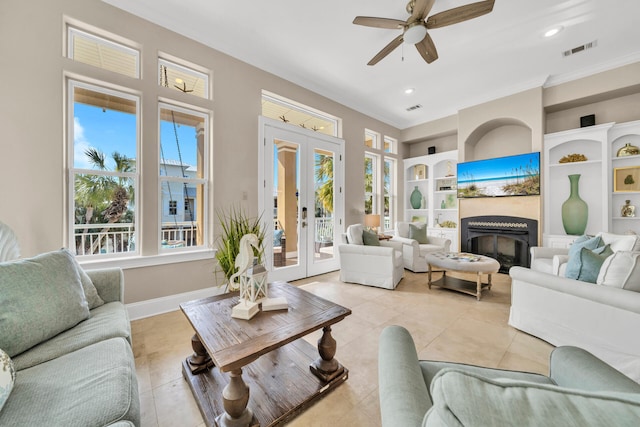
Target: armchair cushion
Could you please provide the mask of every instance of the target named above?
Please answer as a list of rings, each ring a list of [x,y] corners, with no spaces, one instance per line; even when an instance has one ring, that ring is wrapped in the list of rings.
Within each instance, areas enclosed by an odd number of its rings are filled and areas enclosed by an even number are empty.
[[[427,232],[426,224],[421,226],[413,224],[409,224],[409,238],[416,240],[420,244],[426,244],[430,243],[428,240],[426,232]]]
[[[364,245],[363,236],[364,227],[360,224],[355,224],[348,226],[346,231],[348,243],[358,245]]]
[[[364,245],[371,246],[380,246],[380,241],[377,234],[372,231],[367,230],[363,230],[363,234],[362,236]]]
[[[0,347],[12,357],[74,326],[89,317],[89,307],[86,299],[73,255],[67,249],[43,254],[29,259],[0,263],[0,304],[3,308],[0,314]]]
[[[431,384],[431,393],[434,404],[425,417],[423,426],[460,425],[511,425],[515,426],[538,425],[573,425],[577,426],[598,425],[629,425],[630,420],[637,420],[640,415],[640,396],[633,393],[595,392],[559,387],[555,385],[505,379],[490,379],[477,374],[460,369],[445,368],[437,374]]]
[[[597,234],[602,240],[603,244],[610,244],[613,252],[624,251],[640,251],[640,240],[637,235],[633,234],[627,235],[621,235],[610,233],[605,232],[601,232]]]
[[[597,284],[620,288],[637,292],[640,292],[640,252],[618,251],[607,259],[603,263],[597,278]]]

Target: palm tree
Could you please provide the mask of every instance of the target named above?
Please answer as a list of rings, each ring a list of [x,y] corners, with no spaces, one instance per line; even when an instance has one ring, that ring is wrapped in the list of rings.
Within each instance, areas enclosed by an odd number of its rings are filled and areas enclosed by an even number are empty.
[[[371,157],[365,157],[364,171],[365,185],[365,194],[373,194],[373,163]],[[365,213],[373,213],[372,208],[373,208],[372,203],[372,197],[365,198]]]
[[[315,159],[315,173],[316,181],[323,183],[318,187],[317,194],[318,199],[322,204],[324,210],[330,213],[333,212],[334,190],[334,183],[333,179],[334,169],[333,155],[316,154]]]
[[[76,176],[75,186],[76,198],[76,206],[85,208],[84,218],[86,224],[90,224],[97,208],[103,219],[110,223],[118,223],[128,210],[128,206],[134,195],[133,187],[127,177],[115,177],[104,175],[95,175],[85,174]],[[89,148],[84,153],[93,167],[104,171],[109,170],[104,153],[94,148]],[[118,172],[131,172],[133,168],[133,160],[115,151],[112,155],[115,165],[114,170]],[[95,253],[101,241],[106,235],[108,228],[104,228],[101,232],[102,234],[92,245],[90,253]]]

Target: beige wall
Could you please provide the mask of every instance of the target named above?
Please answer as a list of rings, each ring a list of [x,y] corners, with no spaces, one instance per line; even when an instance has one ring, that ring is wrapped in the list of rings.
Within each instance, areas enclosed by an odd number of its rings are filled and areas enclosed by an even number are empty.
[[[233,204],[244,204],[250,214],[257,214],[258,119],[261,109],[261,90],[267,90],[342,118],[346,168],[345,211],[347,224],[362,221],[364,184],[363,180],[364,128],[398,139],[401,133],[394,128],[251,66],[96,0],[59,0],[39,3],[37,7],[21,0],[1,0],[0,5],[0,71],[4,84],[0,102],[0,154],[4,163],[0,170],[1,220],[13,228],[19,237],[23,256],[31,256],[44,251],[56,250],[65,245],[64,216],[65,205],[64,136],[64,73],[91,74],[126,87],[133,87],[143,92],[142,107],[143,123],[155,123],[157,97],[169,96],[213,110],[214,207],[228,207]],[[115,75],[63,58],[64,15],[138,43],[142,49],[143,81]],[[130,303],[210,287],[213,283],[213,260],[125,270],[126,289],[125,302]],[[214,101],[199,100],[158,86],[156,54],[164,52],[213,70]],[[157,140],[157,129],[147,125],[143,130],[143,143],[154,144]],[[158,220],[155,211],[144,211],[142,221],[146,227],[156,228]],[[141,160],[146,171],[157,171],[156,156]],[[143,188],[158,188],[152,173],[144,177]],[[155,204],[157,192],[145,192],[145,203]],[[147,253],[154,253],[157,242],[148,240],[143,249]],[[248,196],[248,202],[241,201],[244,191]]]

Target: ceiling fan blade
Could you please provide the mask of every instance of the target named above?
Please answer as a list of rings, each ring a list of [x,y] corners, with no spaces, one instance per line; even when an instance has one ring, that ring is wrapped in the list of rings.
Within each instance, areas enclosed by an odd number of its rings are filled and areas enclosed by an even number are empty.
[[[353,24],[361,25],[371,27],[390,29],[397,29],[401,28],[405,25],[405,21],[395,19],[387,18],[370,17],[362,16],[358,16],[354,19]]]
[[[407,21],[408,22],[417,21],[421,21],[425,19],[432,8],[436,0],[416,0],[413,9],[411,16]]]
[[[367,64],[371,66],[376,64],[390,53],[397,47],[402,44],[403,40],[403,33],[393,40],[371,59]]]
[[[424,60],[429,64],[438,59],[438,54],[434,43],[430,35],[427,33],[422,41],[416,44],[416,48]]]
[[[431,29],[443,27],[461,22],[478,17],[491,12],[493,8],[495,0],[486,0],[462,6],[438,13],[429,17],[426,22],[426,28]]]

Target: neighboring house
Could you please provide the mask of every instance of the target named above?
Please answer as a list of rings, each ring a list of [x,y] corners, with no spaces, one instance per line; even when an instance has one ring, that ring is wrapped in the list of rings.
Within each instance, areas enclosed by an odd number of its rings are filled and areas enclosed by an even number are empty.
[[[195,186],[178,182],[164,182],[161,189],[162,205],[162,223],[168,223],[172,224],[176,223],[197,221],[195,207],[197,203]],[[194,178],[197,174],[197,167],[181,163],[177,160],[168,159],[160,162],[160,176],[183,176],[189,178]]]

